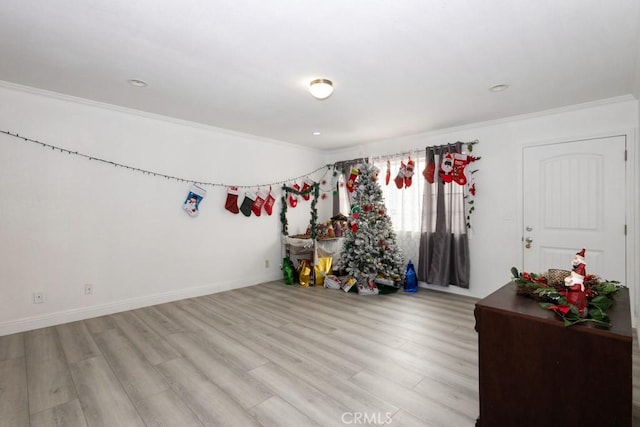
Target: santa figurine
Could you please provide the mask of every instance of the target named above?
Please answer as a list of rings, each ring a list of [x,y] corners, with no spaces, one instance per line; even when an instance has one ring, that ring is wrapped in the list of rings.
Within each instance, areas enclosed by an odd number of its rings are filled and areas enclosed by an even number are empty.
[[[587,300],[585,291],[584,280],[586,273],[586,263],[584,258],[585,252],[584,248],[579,252],[578,252],[572,261],[572,270],[570,276],[565,278],[566,295],[567,301],[578,309],[578,314],[582,317],[587,317]]]

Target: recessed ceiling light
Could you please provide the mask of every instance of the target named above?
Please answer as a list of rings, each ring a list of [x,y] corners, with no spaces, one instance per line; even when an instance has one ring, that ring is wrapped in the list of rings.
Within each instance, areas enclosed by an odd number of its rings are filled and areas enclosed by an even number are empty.
[[[499,92],[507,90],[509,87],[509,85],[505,84],[498,84],[489,88],[490,91],[493,92]]]
[[[321,135],[321,132],[320,131],[315,131],[311,133],[315,136],[317,136]]]
[[[149,85],[145,82],[141,80],[137,79],[131,79],[127,82],[131,85],[137,87],[145,87]]]

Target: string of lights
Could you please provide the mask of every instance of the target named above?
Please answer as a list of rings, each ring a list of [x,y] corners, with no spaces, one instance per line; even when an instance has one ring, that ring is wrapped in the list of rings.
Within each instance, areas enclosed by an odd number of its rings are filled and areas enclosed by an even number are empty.
[[[0,133],[16,138],[29,143],[36,144],[41,146],[64,154],[73,155],[93,161],[156,177],[163,178],[180,182],[191,183],[204,186],[221,187],[254,188],[274,186],[280,186],[303,179],[320,171],[326,169],[320,180],[324,179],[333,165],[324,165],[306,174],[280,181],[253,185],[240,185],[201,181],[166,174],[159,172],[147,170],[133,166],[124,164],[64,148],[19,135],[18,133],[14,133],[4,130],[0,130]]]

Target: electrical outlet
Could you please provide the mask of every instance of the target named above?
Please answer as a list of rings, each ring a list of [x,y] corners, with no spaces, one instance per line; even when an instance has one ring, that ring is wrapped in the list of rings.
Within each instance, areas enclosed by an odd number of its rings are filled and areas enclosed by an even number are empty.
[[[269,268],[270,267],[270,263],[268,259],[267,260],[266,259],[264,263],[265,267],[265,268]]]
[[[44,292],[34,292],[33,295],[33,302],[34,304],[38,304],[43,303],[45,299],[45,295]]]
[[[85,284],[84,287],[84,291],[85,295],[92,295],[93,293],[93,285],[91,284]]]

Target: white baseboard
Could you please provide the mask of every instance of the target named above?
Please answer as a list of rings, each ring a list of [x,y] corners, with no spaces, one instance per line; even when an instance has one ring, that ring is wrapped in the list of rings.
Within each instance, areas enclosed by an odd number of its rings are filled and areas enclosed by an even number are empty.
[[[149,295],[88,307],[67,310],[13,320],[0,323],[0,336],[12,334],[91,318],[154,305],[236,289],[274,280],[281,278],[281,272],[267,277],[254,278],[253,280],[245,278],[241,281],[228,281],[156,294]]]

